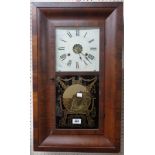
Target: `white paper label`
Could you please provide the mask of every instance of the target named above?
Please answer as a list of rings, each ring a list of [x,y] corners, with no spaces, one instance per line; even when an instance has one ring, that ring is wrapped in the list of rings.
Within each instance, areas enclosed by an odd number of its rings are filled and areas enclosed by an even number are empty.
[[[77,93],[77,97],[82,98],[82,93]]]
[[[81,119],[72,119],[72,124],[81,124]]]

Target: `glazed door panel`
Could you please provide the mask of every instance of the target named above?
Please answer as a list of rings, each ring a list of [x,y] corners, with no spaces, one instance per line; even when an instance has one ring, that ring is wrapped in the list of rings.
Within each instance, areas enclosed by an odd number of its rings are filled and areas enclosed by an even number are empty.
[[[34,146],[34,151],[60,151],[105,152],[119,152],[120,148],[121,97],[122,87],[122,57],[123,35],[123,15],[122,3],[53,3],[37,2],[33,4],[32,12],[33,24],[32,31],[33,41],[32,39],[33,49],[33,114]]]

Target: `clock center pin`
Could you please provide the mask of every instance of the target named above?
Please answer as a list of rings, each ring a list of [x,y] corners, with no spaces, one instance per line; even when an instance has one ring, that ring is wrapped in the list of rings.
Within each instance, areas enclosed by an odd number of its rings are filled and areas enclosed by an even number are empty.
[[[80,54],[81,53],[83,49],[82,45],[78,44],[75,44],[73,47],[73,52],[77,54]]]

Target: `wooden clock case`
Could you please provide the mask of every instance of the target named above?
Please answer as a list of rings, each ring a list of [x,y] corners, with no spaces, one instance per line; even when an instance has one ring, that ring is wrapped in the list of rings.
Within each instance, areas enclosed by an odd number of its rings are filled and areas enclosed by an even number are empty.
[[[123,29],[123,5],[121,2],[83,3],[60,3],[38,2],[34,2],[32,5],[32,26],[33,74],[33,126],[34,148],[35,151],[53,151],[96,152],[119,152],[120,150],[121,115],[122,77],[122,63]],[[100,67],[99,76],[100,84],[99,89],[100,93],[99,98],[99,129],[56,129],[55,119],[55,78],[58,73],[55,72],[55,28],[58,27],[68,27],[100,27]],[[87,73],[77,73],[82,75]],[[77,74],[76,72],[71,74]]]

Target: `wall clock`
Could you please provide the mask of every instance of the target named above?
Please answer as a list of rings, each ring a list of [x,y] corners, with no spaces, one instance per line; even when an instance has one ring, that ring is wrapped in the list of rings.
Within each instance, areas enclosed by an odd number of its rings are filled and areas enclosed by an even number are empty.
[[[123,12],[122,8],[123,4],[121,2],[109,3],[58,3],[36,2],[32,4],[32,18],[33,72],[33,119],[34,151],[65,151],[100,152],[119,152],[120,148],[121,100],[122,58],[123,34]]]

